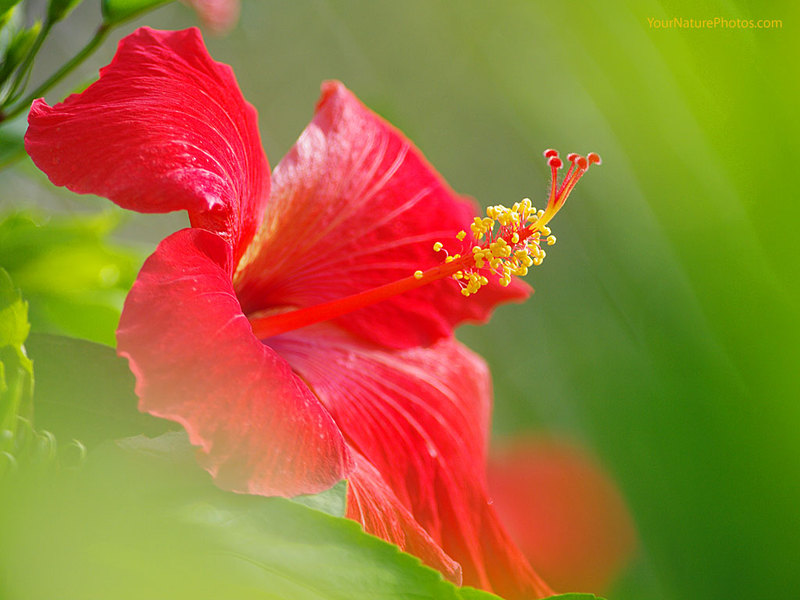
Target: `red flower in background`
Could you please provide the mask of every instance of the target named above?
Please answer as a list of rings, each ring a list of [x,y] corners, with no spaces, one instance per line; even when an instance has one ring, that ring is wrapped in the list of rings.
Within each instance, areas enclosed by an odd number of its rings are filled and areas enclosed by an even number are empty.
[[[614,483],[597,462],[576,446],[563,441],[530,437],[522,437],[506,441],[503,447],[493,452],[489,462],[489,487],[494,506],[518,546],[529,560],[555,589],[600,593],[605,592],[630,559],[636,546],[636,533],[625,502]]]
[[[526,239],[536,253],[548,220],[595,157],[569,157],[574,165],[560,189],[554,185],[547,211],[529,214],[494,237],[475,216],[473,203],[456,195],[403,135],[368,110],[338,82],[326,83],[312,122],[271,175],[260,141],[255,110],[242,98],[231,69],[210,59],[196,30],[160,32],[144,28],[121,40],[117,54],[95,85],[53,107],[38,99],[31,110],[25,148],[54,184],[107,197],[119,205],[142,213],[187,210],[192,227],[168,236],[145,263],[127,299],[118,331],[118,348],[136,376],[141,410],[181,423],[201,451],[203,463],[221,486],[240,492],[287,496],[322,491],[344,477],[348,479],[348,515],[376,534],[417,555],[455,580],[496,592],[509,598],[540,597],[551,593],[508,538],[487,499],[485,465],[491,396],[489,376],[483,361],[452,338],[453,327],[464,320],[485,321],[496,303],[526,298],[530,288],[509,278],[542,257],[525,258]],[[448,263],[441,264],[433,245],[472,224],[473,235],[447,243]],[[489,243],[499,257],[504,245],[523,254],[493,258]],[[548,153],[554,176],[561,160]],[[481,256],[469,251],[483,237]],[[483,285],[475,300],[463,296]],[[500,274],[504,286],[485,275]]]
[[[197,13],[202,23],[211,34],[218,35],[222,35],[234,28],[238,21],[240,13],[240,4],[239,0],[183,0],[184,3],[192,7]]]

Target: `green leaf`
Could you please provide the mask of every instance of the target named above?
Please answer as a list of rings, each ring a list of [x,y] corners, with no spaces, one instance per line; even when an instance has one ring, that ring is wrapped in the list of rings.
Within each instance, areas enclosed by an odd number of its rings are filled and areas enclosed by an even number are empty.
[[[565,594],[561,594],[549,597],[544,600],[605,600],[600,597],[590,593],[567,593]]]
[[[11,17],[12,12],[15,7],[22,1],[20,0],[0,0],[0,28],[2,28],[8,21]]]
[[[0,131],[0,170],[19,159],[25,156],[24,139],[24,127],[19,131],[13,127],[18,121],[13,121],[12,123],[4,124]]]
[[[48,19],[54,23],[63,19],[83,0],[50,0],[48,7]]]
[[[27,305],[14,287],[12,280],[6,271],[0,268],[0,452],[13,453],[18,416],[29,418],[32,410],[33,373],[32,364],[26,355],[24,346],[29,330],[27,318]]]
[[[193,453],[183,434],[170,434],[151,440],[141,437],[105,445],[90,453],[82,471],[66,473],[44,484],[20,482],[14,488],[0,488],[0,575],[5,597],[33,600],[59,598],[112,598],[122,600],[148,598],[213,598],[311,600],[456,600],[481,596],[460,594],[458,588],[398,548],[366,534],[356,522],[328,515],[288,500],[227,493],[212,486],[209,476],[195,464]]]
[[[36,366],[36,427],[51,431],[61,440],[77,439],[90,449],[109,439],[133,436],[142,433],[157,435],[180,426],[171,422],[137,411],[138,400],[134,393],[134,380],[126,360],[118,357],[112,348],[83,340],[53,335],[32,333],[28,341],[27,349]]]
[[[499,597],[491,593],[471,587],[463,587],[459,589],[459,598],[462,600],[498,600]]]
[[[0,0],[0,15],[11,9],[21,2],[21,0]]]
[[[110,26],[116,25],[157,7],[171,1],[169,0],[102,0],[101,4],[104,23]]]
[[[29,28],[21,29],[14,34],[5,50],[4,56],[0,65],[0,83],[4,82],[23,61],[32,48],[37,37],[41,29],[41,23],[38,22]]]
[[[23,300],[19,291],[15,288],[11,277],[4,269],[0,268],[0,347],[9,346],[21,349],[28,335],[30,327],[27,321],[27,303]]]
[[[326,491],[316,494],[295,496],[292,500],[303,505],[336,517],[344,517],[346,509],[347,482],[342,480]]]
[[[107,241],[110,233],[118,224],[121,217],[119,212],[108,212],[97,215],[52,218],[48,220],[30,214],[14,213],[0,221],[0,255],[5,266],[30,303],[30,319],[34,330],[76,336],[114,346],[114,335],[124,298],[133,281],[141,259],[130,251],[112,245]]]

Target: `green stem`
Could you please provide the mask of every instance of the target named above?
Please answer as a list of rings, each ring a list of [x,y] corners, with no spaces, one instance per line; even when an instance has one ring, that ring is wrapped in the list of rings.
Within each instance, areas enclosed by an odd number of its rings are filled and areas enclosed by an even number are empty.
[[[17,74],[13,83],[8,93],[8,102],[13,102],[16,94],[21,85],[27,78],[28,73],[32,66],[34,60],[47,36],[50,32],[54,23],[47,18],[34,41],[33,45],[27,54],[22,64],[17,70]]]
[[[104,23],[99,26],[91,40],[69,61],[14,107],[6,113],[0,111],[0,122],[14,117],[30,107],[30,106],[35,99],[40,97],[54,85],[67,75],[95,50],[104,40],[112,27]]]

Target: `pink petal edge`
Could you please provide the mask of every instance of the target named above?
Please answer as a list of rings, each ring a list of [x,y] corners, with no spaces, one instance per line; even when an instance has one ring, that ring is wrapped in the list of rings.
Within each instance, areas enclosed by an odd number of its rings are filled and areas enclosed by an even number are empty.
[[[125,208],[147,213],[187,209],[193,226],[209,229],[230,241],[239,257],[258,227],[269,192],[269,168],[261,145],[255,109],[243,99],[230,66],[212,61],[196,28],[173,32],[141,28],[121,40],[114,60],[100,71],[100,79],[83,91],[50,108],[42,98],[34,102],[24,143],[31,158],[55,185],[65,186],[77,193],[91,193],[106,197]]]
[[[340,431],[320,402],[278,354],[255,338],[231,287],[232,252],[229,245],[215,234],[199,229],[184,229],[165,239],[144,265],[125,303],[118,332],[118,352],[127,358],[137,380],[136,390],[142,411],[179,422],[185,427],[193,444],[201,447],[201,461],[221,487],[254,494],[288,496],[320,492],[347,476],[353,465]]]

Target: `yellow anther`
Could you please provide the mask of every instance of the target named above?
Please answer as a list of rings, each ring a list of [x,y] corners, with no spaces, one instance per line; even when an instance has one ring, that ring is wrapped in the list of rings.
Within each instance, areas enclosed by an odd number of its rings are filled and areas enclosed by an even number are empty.
[[[460,254],[449,255],[441,242],[436,242],[433,247],[436,252],[445,251],[444,263],[458,262],[442,271],[457,282],[464,296],[470,296],[494,279],[502,286],[509,286],[513,276],[525,276],[531,267],[541,265],[546,255],[543,246],[555,244],[556,239],[548,226],[552,218],[564,202],[568,193],[589,165],[600,162],[596,154],[579,157],[580,161],[572,165],[588,165],[569,172],[569,179],[558,188],[555,173],[560,167],[561,162],[551,149],[544,153],[552,170],[554,179],[546,209],[537,209],[527,197],[513,204],[511,208],[500,205],[486,207],[486,217],[474,217],[468,229],[459,231],[455,237],[460,242],[464,242],[471,231],[470,241],[474,244],[463,259]],[[422,280],[425,276],[423,271],[415,271],[414,277]]]

